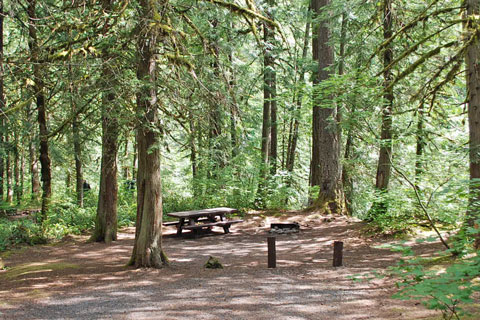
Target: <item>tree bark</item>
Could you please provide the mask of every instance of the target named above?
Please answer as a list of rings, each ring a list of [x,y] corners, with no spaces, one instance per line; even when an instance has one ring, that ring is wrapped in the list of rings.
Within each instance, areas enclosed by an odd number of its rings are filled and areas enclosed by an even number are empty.
[[[196,179],[198,174],[197,161],[197,153],[195,139],[196,128],[195,126],[194,117],[192,112],[189,112],[189,123],[190,135],[189,139],[190,147],[190,158],[192,170],[192,177],[194,180]],[[194,183],[194,194],[195,192],[195,181]]]
[[[123,164],[124,168],[123,172],[123,176],[124,180],[128,180],[130,176],[130,172],[128,163],[129,157],[128,144],[129,146],[129,134],[126,133],[125,141],[124,145]]]
[[[25,155],[23,147],[20,150],[20,160],[19,158],[20,163],[19,170],[20,170],[19,185],[19,199],[22,199],[24,195],[24,184],[25,178],[24,180],[25,174]]]
[[[479,229],[478,221],[479,217],[480,195],[480,185],[479,181],[480,177],[480,67],[479,63],[480,59],[480,43],[479,39],[480,33],[475,19],[480,15],[480,4],[478,0],[465,0],[468,21],[465,26],[469,38],[475,36],[475,40],[467,47],[466,54],[466,60],[467,78],[466,78],[468,110],[469,130],[469,145],[470,177],[471,182],[470,191],[470,202],[465,225]],[[480,250],[480,233],[475,234],[475,248]]]
[[[210,178],[216,178],[219,168],[224,168],[225,164],[224,151],[222,147],[222,132],[223,126],[222,111],[222,105],[220,102],[222,99],[219,89],[215,93],[217,97],[209,107],[209,127],[208,136],[210,164],[208,167],[207,176]],[[212,48],[215,53],[213,62],[211,65],[215,79],[220,79],[221,75],[219,65],[219,59],[220,49],[218,45],[218,39],[214,37],[211,41]],[[216,29],[218,25],[218,19],[211,19],[210,22],[213,28]]]
[[[21,201],[22,194],[20,186],[21,185],[20,178],[20,154],[19,150],[20,146],[18,134],[15,129],[14,136],[14,144],[13,148],[14,162],[14,184],[13,188],[17,204],[20,205]]]
[[[138,37],[137,50],[138,57],[137,78],[142,84],[137,96],[137,113],[140,117],[140,123],[137,130],[138,154],[137,197],[137,214],[135,240],[130,264],[136,267],[159,268],[169,262],[162,248],[162,232],[161,227],[163,211],[162,206],[161,173],[160,166],[159,131],[154,129],[159,126],[158,117],[156,87],[156,61],[155,52],[159,35],[157,29],[150,27],[150,21],[153,21],[153,15],[161,15],[161,20],[166,19],[165,12],[167,1],[161,0],[159,6],[161,10],[159,14],[149,0],[140,0],[139,16],[139,27],[140,33]]]
[[[117,204],[118,196],[117,173],[117,153],[118,147],[117,143],[118,127],[117,121],[112,115],[115,97],[113,93],[106,93],[103,99],[102,122],[102,151],[101,170],[99,196],[96,220],[94,233],[92,237],[92,241],[103,242],[108,244],[117,239]]]
[[[423,172],[423,156],[426,143],[425,138],[424,121],[425,115],[424,106],[425,105],[421,104],[418,110],[417,115],[417,121],[416,144],[416,148],[415,171],[415,184],[418,190],[419,187],[418,184],[420,180],[421,176]]]
[[[29,163],[31,179],[31,200],[35,200],[39,198],[40,190],[40,184],[38,167],[37,150],[35,139],[35,135],[36,134],[32,133],[29,138],[30,138],[29,145]]]
[[[70,100],[72,111],[73,118],[72,125],[73,145],[74,149],[75,169],[76,192],[77,204],[79,207],[83,207],[84,201],[83,179],[82,156],[82,149],[80,133],[80,125],[78,119],[79,116],[77,111],[77,107],[75,99],[76,94],[76,90],[74,86],[72,68],[69,64],[70,82]]]
[[[102,153],[100,183],[99,195],[95,227],[95,230],[91,238],[92,241],[110,243],[117,240],[117,203],[118,199],[117,164],[118,141],[119,127],[116,117],[115,100],[116,97],[114,92],[115,82],[115,77],[108,63],[110,54],[106,51],[104,63],[102,69],[102,76],[109,90],[104,91],[102,101]],[[113,0],[102,0],[102,7],[105,12],[111,12],[113,7]],[[108,31],[109,25],[104,24],[104,32]]]
[[[83,207],[84,203],[83,181],[82,158],[82,149],[80,139],[80,132],[79,128],[78,117],[76,116],[72,123],[72,128],[74,148],[75,167],[76,187],[77,204],[79,207]],[[74,106],[71,107],[75,110]]]
[[[270,174],[272,175],[276,174],[278,155],[278,135],[277,112],[277,93],[276,76],[275,55],[274,51],[275,43],[275,27],[268,23],[264,23],[264,40],[265,44],[264,63],[265,83],[270,111],[270,141],[268,160],[270,167]],[[275,5],[275,0],[267,0],[268,9],[266,15],[273,20],[272,10]]]
[[[287,152],[286,167],[287,171],[293,172],[299,132],[299,128],[300,120],[299,122],[300,113],[302,106],[302,102],[304,94],[305,77],[306,69],[304,63],[307,57],[308,51],[308,45],[310,30],[311,23],[310,22],[310,15],[306,24],[305,31],[303,47],[302,52],[302,60],[303,64],[300,66],[300,70],[298,88],[295,100],[296,107],[292,116],[293,120],[290,131],[288,142]],[[309,7],[309,14],[311,10]]]
[[[384,48],[383,57],[383,64],[385,68],[384,75],[384,102],[382,114],[381,136],[379,157],[376,176],[376,183],[375,187],[378,194],[378,198],[373,204],[368,215],[368,220],[372,220],[379,216],[384,215],[388,209],[388,204],[384,194],[388,194],[388,189],[391,173],[391,161],[393,145],[392,137],[393,115],[393,103],[394,99],[393,86],[390,85],[393,80],[393,76],[392,71],[388,67],[393,59],[393,50],[391,44]],[[393,34],[392,0],[384,0],[383,5],[383,32],[385,40],[390,39]]]
[[[353,129],[349,127],[346,140],[344,154],[344,164],[342,167],[342,184],[344,188],[345,200],[345,207],[347,214],[353,214],[353,205],[352,207],[354,193],[353,186],[353,179],[350,173],[350,167],[348,162],[352,157],[352,152],[354,147],[353,142]],[[343,11],[342,16],[342,21],[340,39],[340,48],[339,52],[340,58],[338,70],[338,75],[343,75],[345,71],[345,50],[347,31],[347,27],[348,23],[347,18],[347,13]],[[354,103],[351,112],[353,115],[355,112],[355,106]],[[341,117],[339,115],[337,118],[340,123]]]
[[[276,172],[277,150],[277,127],[276,120],[277,116],[276,96],[276,80],[274,60],[272,49],[272,42],[274,38],[273,28],[268,22],[263,22],[264,38],[264,59],[263,72],[264,76],[263,91],[264,96],[263,99],[262,136],[261,145],[261,162],[258,189],[255,205],[260,208],[264,208],[265,204],[264,201],[266,197],[266,184],[269,172],[268,168],[270,163],[270,173]],[[274,6],[274,0],[268,0],[268,7]],[[276,121],[273,129],[272,124],[272,120]],[[270,15],[267,11],[266,16]]]
[[[39,60],[40,49],[38,45],[37,30],[36,0],[28,0],[28,6],[27,10],[29,21],[29,45],[32,63],[33,63],[34,86],[38,115],[40,147],[41,178],[42,182],[42,200],[41,217],[42,223],[46,218],[52,191],[51,184],[51,162],[49,154],[48,132],[47,121],[46,101],[44,93],[43,66]]]
[[[132,154],[133,152],[132,167],[132,180],[136,180],[138,168],[137,160],[138,152],[138,148],[137,137],[135,134],[134,140]]]
[[[329,43],[330,35],[330,31],[326,21],[315,22],[312,45],[313,47],[313,58],[318,64],[318,68],[314,76],[314,87],[313,107],[312,140],[311,186],[319,186],[319,191],[318,195],[313,201],[313,207],[323,210],[330,213],[342,213],[344,205],[343,203],[344,199],[341,177],[340,144],[340,129],[337,123],[337,108],[332,103],[329,97],[323,97],[319,89],[318,85],[329,78],[333,71],[332,68],[334,60],[333,53],[333,49]],[[329,5],[330,0],[312,0],[312,10],[315,15],[320,14],[325,7]],[[326,106],[324,100],[328,101]]]
[[[7,133],[5,136],[5,140],[6,160],[6,202],[10,204],[13,200],[13,190],[12,179],[13,181],[12,175],[11,146],[9,134]],[[8,128],[9,126],[7,124],[7,132],[8,132]]]
[[[236,89],[235,71],[233,65],[233,54],[231,51],[228,56],[230,67],[230,71],[231,75],[228,83],[229,87],[228,89],[231,97],[232,101],[230,105],[230,132],[231,146],[232,150],[231,151],[231,155],[232,159],[236,157],[238,153],[239,142],[238,139],[237,130],[238,104],[236,96],[235,87]],[[230,37],[230,33],[228,33],[229,38],[228,39],[229,43],[231,41]],[[231,28],[233,31],[234,26],[231,24]]]
[[[269,158],[270,170],[270,175],[275,175],[277,170],[278,152],[278,134],[277,111],[277,102],[276,97],[277,93],[276,86],[276,73],[273,69],[271,76],[272,77],[270,85],[270,138]],[[272,61],[273,67],[274,69],[274,62]]]

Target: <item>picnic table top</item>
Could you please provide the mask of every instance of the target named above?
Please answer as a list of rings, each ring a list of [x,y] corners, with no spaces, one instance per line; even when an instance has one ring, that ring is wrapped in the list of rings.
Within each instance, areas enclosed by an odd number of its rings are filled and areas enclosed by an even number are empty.
[[[233,208],[221,207],[217,207],[219,208],[214,208],[198,210],[186,211],[167,213],[168,216],[179,218],[194,218],[198,217],[211,216],[229,214],[233,213],[238,212],[238,210]]]

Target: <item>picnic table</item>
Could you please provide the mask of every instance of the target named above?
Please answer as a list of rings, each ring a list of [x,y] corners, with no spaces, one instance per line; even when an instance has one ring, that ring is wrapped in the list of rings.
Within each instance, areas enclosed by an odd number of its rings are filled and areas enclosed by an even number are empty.
[[[208,209],[187,211],[167,213],[168,216],[177,218],[180,220],[176,221],[163,223],[164,226],[172,225],[176,225],[177,229],[177,235],[181,235],[184,229],[193,231],[196,237],[198,230],[207,228],[210,229],[215,226],[223,227],[225,233],[229,233],[229,229],[232,224],[243,222],[243,220],[228,220],[225,215],[238,212],[238,210],[233,208],[220,207],[218,208],[212,208]]]

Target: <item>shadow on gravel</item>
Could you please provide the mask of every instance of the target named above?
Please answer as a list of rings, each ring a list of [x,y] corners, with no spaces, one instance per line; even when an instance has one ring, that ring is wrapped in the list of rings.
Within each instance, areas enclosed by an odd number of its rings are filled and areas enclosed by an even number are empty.
[[[112,246],[97,243],[69,242],[54,246],[33,247],[11,256],[5,263],[12,268],[0,273],[0,295],[4,297],[0,303],[0,319],[340,319],[414,319],[431,313],[411,302],[395,301],[389,298],[393,292],[393,283],[382,279],[367,283],[355,283],[347,277],[374,269],[382,269],[395,263],[399,256],[387,250],[371,248],[375,243],[358,237],[359,224],[339,220],[331,223],[310,223],[297,234],[281,235],[277,237],[277,269],[267,269],[266,229],[262,224],[248,227],[234,226],[231,235],[218,231],[194,239],[188,235],[176,237],[174,228],[168,229],[164,238],[164,246],[172,263],[170,267],[157,270],[132,269],[126,267],[133,244],[133,229],[126,230]],[[344,267],[336,269],[331,266],[332,244],[335,239],[345,241]],[[202,267],[210,255],[215,256],[226,267],[222,270],[207,270]],[[43,264],[41,269],[9,276],[15,268],[27,264]],[[48,268],[49,264],[64,264],[70,266],[65,268]],[[434,249],[425,246],[426,251]]]

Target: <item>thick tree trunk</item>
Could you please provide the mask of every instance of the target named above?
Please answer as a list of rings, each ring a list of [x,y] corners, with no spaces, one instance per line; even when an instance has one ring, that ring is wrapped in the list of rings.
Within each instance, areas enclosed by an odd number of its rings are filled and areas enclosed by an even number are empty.
[[[40,147],[41,178],[42,182],[42,204],[41,215],[42,223],[46,218],[52,191],[51,184],[51,162],[49,154],[48,135],[47,123],[46,100],[44,94],[43,67],[39,60],[39,51],[37,35],[37,31],[36,0],[28,0],[28,6],[27,11],[29,19],[29,45],[32,63],[33,63],[34,86],[38,115]]]
[[[468,109],[469,131],[469,148],[470,170],[470,179],[472,183],[470,187],[470,203],[467,215],[466,224],[471,227],[480,228],[476,222],[480,217],[480,186],[478,180],[480,177],[480,43],[479,39],[480,33],[474,19],[480,15],[480,2],[477,0],[466,0],[467,10],[467,17],[470,18],[465,26],[468,36],[467,38],[474,37],[476,38],[467,48],[466,54],[467,82],[467,95]],[[480,250],[480,234],[476,233],[475,248]]]
[[[117,162],[118,142],[119,126],[116,117],[114,85],[115,81],[114,75],[109,65],[105,61],[102,71],[102,77],[110,89],[103,93],[102,106],[102,153],[100,183],[99,195],[95,227],[95,230],[91,238],[91,241],[104,242],[108,244],[117,239],[117,206],[118,194],[117,171]],[[113,0],[102,0],[102,7],[105,12],[112,12]],[[105,60],[109,59],[109,54],[106,52]],[[105,32],[110,26],[105,25]]]
[[[114,102],[115,97],[113,93],[106,93],[103,100],[102,131],[102,151],[101,170],[99,196],[96,220],[94,233],[91,240],[99,242],[111,243],[117,239],[117,204],[118,196],[117,173],[117,153],[118,147],[117,143],[118,129],[118,123],[112,114],[113,109],[115,105]]]
[[[158,14],[150,1],[146,0],[140,0],[140,17],[139,28],[140,32],[137,45],[138,59],[137,78],[143,84],[137,95],[137,105],[140,123],[137,133],[138,149],[137,204],[137,214],[135,240],[130,264],[139,267],[146,267],[159,268],[166,264],[168,260],[162,248],[162,232],[161,228],[163,211],[162,206],[161,175],[160,167],[159,132],[155,128],[159,126],[158,117],[156,87],[156,61],[155,52],[158,37],[157,30],[149,26],[154,14]],[[162,0],[159,4],[162,8],[166,5],[166,1]],[[161,15],[162,20],[167,18]]]
[[[391,161],[393,144],[392,137],[393,113],[393,103],[394,99],[393,88],[391,84],[393,77],[392,71],[389,68],[384,71],[384,102],[382,114],[381,136],[379,157],[376,178],[376,183],[375,187],[378,194],[378,198],[373,204],[370,210],[368,219],[371,220],[378,216],[385,214],[388,209],[388,204],[385,195],[387,193],[391,174]],[[390,38],[393,33],[392,25],[393,21],[392,10],[392,0],[384,0],[383,5],[383,31],[385,40]],[[390,44],[384,49],[383,56],[383,63],[384,67],[389,66],[393,59],[393,50]]]
[[[325,20],[321,22],[317,22],[313,29],[313,58],[319,65],[314,77],[314,85],[318,85],[314,90],[313,106],[312,141],[311,181],[311,186],[319,186],[319,191],[318,195],[313,201],[313,207],[325,210],[330,213],[342,213],[344,197],[341,179],[340,138],[340,129],[337,123],[337,108],[333,105],[325,105],[324,99],[319,91],[318,86],[321,82],[328,79],[332,73],[333,61],[333,49],[329,43],[330,31]],[[325,7],[329,5],[330,0],[312,0],[312,10],[316,16],[320,14]],[[329,100],[328,104],[333,104]]]

